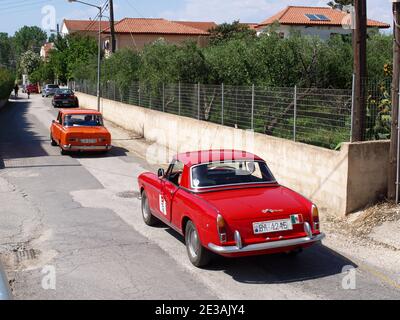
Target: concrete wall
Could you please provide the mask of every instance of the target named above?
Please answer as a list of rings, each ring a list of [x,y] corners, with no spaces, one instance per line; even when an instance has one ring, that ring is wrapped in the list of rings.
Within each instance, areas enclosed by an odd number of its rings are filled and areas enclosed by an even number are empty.
[[[163,163],[168,162],[174,153],[195,150],[217,148],[231,148],[253,152],[266,160],[272,171],[280,183],[293,189],[311,199],[322,209],[327,210],[338,215],[342,215],[353,212],[375,202],[386,193],[387,169],[389,142],[369,142],[353,144],[344,144],[340,151],[335,151],[242,130],[164,113],[143,108],[103,99],[101,108],[105,118],[128,130],[131,130],[156,144],[149,147],[147,154],[147,161]],[[78,93],[81,107],[95,109],[97,105],[96,97]]]

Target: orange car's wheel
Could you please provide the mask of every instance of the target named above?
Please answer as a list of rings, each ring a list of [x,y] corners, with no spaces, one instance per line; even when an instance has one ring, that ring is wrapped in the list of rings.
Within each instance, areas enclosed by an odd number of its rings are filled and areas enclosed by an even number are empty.
[[[61,148],[60,149],[60,154],[62,155],[66,155],[69,153],[67,151]]]
[[[205,266],[209,264],[211,256],[210,252],[202,246],[197,229],[191,220],[186,224],[185,233],[185,241],[187,249],[188,256],[191,263],[195,266],[200,268]]]
[[[50,136],[51,141],[51,145],[53,146],[57,146],[57,142],[54,140],[52,136]]]

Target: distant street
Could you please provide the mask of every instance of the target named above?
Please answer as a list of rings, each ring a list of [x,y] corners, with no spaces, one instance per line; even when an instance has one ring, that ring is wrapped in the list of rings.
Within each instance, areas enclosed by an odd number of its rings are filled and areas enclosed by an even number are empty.
[[[83,155],[61,156],[58,147],[51,147],[49,139],[49,128],[58,111],[51,106],[51,99],[33,95],[28,101],[22,93],[19,99],[0,111],[0,217],[0,258],[6,269],[16,299],[247,299],[400,299],[400,285],[399,254],[386,248],[363,246],[328,230],[325,244],[313,247],[296,258],[280,255],[234,259],[216,258],[208,269],[197,269],[190,264],[182,238],[174,231],[164,226],[153,228],[144,225],[141,217],[136,178],[141,172],[156,169],[145,161],[140,154],[129,150],[130,136],[119,139],[113,131],[115,147],[109,155]],[[43,279],[51,270],[55,270],[55,289],[46,287]],[[351,276],[355,277],[355,288],[351,288]]]

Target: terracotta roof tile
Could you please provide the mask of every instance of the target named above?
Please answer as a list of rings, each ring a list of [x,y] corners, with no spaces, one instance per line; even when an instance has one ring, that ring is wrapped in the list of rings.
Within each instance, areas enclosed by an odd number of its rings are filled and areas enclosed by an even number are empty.
[[[125,18],[115,25],[115,32],[118,33],[148,34],[167,34],[190,35],[209,35],[208,32],[203,30],[194,28],[183,24],[170,21],[163,19],[134,18]],[[109,29],[104,31],[109,32]]]
[[[218,25],[214,22],[205,22],[187,21],[172,21],[172,22],[185,25],[186,26],[202,30],[207,32],[212,29],[216,27]]]
[[[70,32],[83,31],[90,31],[88,32],[98,31],[98,21],[86,20],[66,20],[65,18],[64,23],[65,25]],[[103,21],[102,20],[101,25],[102,30],[109,28],[109,22],[107,21]]]
[[[337,26],[341,26],[347,15],[347,13],[327,7],[315,7],[293,6],[289,6],[283,10],[259,24],[258,27],[270,25],[276,22],[285,25],[318,25]],[[325,15],[330,21],[311,21],[305,14],[314,14]],[[373,20],[368,20],[368,27],[390,28],[389,24]]]

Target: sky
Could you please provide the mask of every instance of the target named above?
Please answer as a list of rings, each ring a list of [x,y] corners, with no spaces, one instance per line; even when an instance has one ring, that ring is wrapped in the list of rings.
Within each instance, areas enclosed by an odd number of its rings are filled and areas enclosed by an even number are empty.
[[[213,21],[218,23],[235,21],[259,23],[289,5],[325,6],[328,0],[209,0],[114,0],[116,20],[126,17],[164,18],[172,20]],[[95,17],[99,10],[77,3],[71,3],[66,0],[0,0],[0,32],[5,32],[12,35],[20,28],[25,25],[35,25],[47,30],[55,29],[55,23],[62,23],[63,18],[76,19],[87,19]],[[390,23],[392,22],[391,0],[367,0],[369,18]],[[85,1],[96,5],[102,5],[107,0],[87,0]]]

